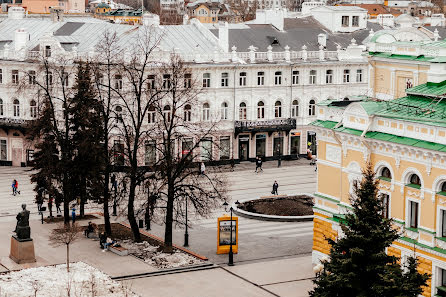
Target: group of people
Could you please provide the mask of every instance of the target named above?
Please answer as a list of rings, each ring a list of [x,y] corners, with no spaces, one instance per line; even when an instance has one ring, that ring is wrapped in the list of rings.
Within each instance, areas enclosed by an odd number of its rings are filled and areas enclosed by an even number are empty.
[[[12,192],[13,196],[17,196],[15,195],[20,194],[20,191],[18,189],[18,182],[15,178],[12,182]]]

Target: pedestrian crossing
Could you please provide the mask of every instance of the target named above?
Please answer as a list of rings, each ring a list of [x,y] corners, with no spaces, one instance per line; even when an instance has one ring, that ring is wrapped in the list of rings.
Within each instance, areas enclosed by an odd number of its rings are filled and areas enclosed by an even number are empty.
[[[250,236],[278,237],[285,238],[296,238],[308,236],[312,236],[313,232],[313,221],[297,222],[279,222],[255,220],[242,217],[238,217],[239,225],[239,236],[249,235]],[[194,221],[191,228],[198,229],[200,228],[217,230],[217,218],[211,218],[209,219],[205,219]]]

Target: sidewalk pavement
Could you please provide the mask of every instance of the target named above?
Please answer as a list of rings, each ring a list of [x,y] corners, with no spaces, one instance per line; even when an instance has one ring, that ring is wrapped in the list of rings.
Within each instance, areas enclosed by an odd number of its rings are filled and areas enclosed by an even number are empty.
[[[315,277],[312,271],[311,256],[306,256],[244,264],[237,264],[236,262],[234,267],[223,266],[213,269],[142,278],[125,281],[135,293],[148,297],[167,296],[196,297],[221,297],[225,296],[242,297],[268,297],[272,296],[289,297],[301,297],[308,296],[308,292],[312,287],[312,283],[311,278]]]

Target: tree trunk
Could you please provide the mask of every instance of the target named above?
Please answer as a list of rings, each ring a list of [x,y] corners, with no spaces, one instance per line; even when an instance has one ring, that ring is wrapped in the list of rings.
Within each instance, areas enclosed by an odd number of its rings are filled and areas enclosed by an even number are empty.
[[[63,178],[63,190],[64,206],[63,204],[64,212],[64,222],[65,224],[69,224],[70,220],[69,212],[69,208],[70,198],[68,193],[68,174],[65,172],[64,171]]]
[[[104,195],[103,208],[104,218],[105,232],[109,237],[112,233],[110,221],[109,208],[109,198],[110,194],[109,189],[109,167],[107,164],[104,176]]]
[[[80,206],[80,210],[79,217],[83,217],[84,215],[85,210],[86,194],[86,179],[87,178],[83,177],[81,179],[81,188],[82,186],[81,193]]]
[[[174,194],[173,187],[174,186],[169,183],[166,211],[166,212],[165,234],[163,251],[166,253],[173,253],[173,241],[172,236],[173,238],[172,230],[173,226],[173,222],[174,200]]]
[[[69,272],[69,244],[66,245],[67,249],[67,256],[66,260],[67,266],[67,272]]]
[[[134,204],[136,185],[136,174],[132,172],[130,179],[129,199],[128,200],[128,219],[133,233],[134,241],[136,242],[140,242],[141,240],[140,234],[134,211]]]

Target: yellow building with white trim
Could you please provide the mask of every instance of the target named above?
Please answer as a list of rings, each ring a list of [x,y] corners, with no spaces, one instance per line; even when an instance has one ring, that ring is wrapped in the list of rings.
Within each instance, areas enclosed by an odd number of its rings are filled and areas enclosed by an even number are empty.
[[[328,100],[320,103],[317,108],[318,120],[312,123],[317,132],[318,182],[314,208],[313,262],[317,263],[321,257],[329,253],[330,247],[325,238],[329,237],[334,238],[342,232],[339,224],[351,207],[349,200],[354,181],[361,178],[361,168],[365,167],[366,162],[371,162],[380,180],[379,188],[386,205],[384,215],[393,218],[395,225],[402,230],[403,236],[388,248],[388,253],[402,258],[403,263],[407,257],[415,252],[420,261],[419,270],[433,275],[428,286],[424,291],[422,296],[446,296],[446,62],[446,41],[425,44],[413,44],[414,50],[410,51],[408,42],[403,47],[415,56],[396,54],[391,51],[401,50],[401,44],[391,44],[385,63],[393,63],[396,70],[391,76],[385,79],[387,84],[393,84],[393,90],[397,90],[398,76],[409,68],[408,60],[425,59],[425,68],[415,64],[411,66],[418,71],[418,80],[421,84],[404,90],[404,95],[388,101],[367,99],[358,97],[340,101]],[[372,63],[376,56],[381,58],[378,51],[370,53]],[[382,72],[375,71],[371,76]]]

